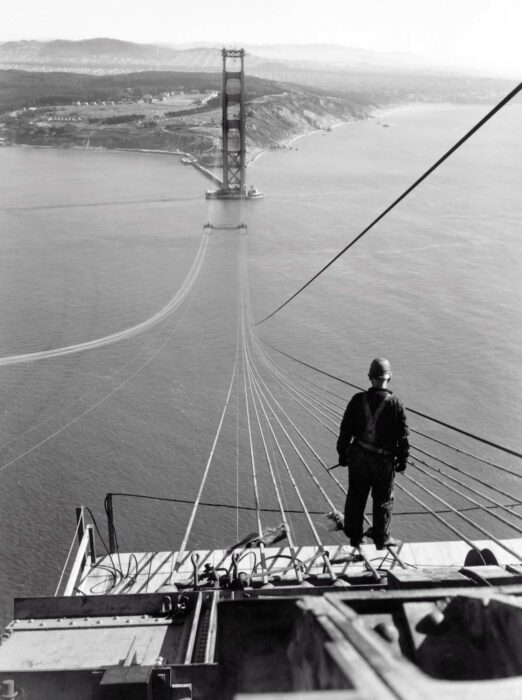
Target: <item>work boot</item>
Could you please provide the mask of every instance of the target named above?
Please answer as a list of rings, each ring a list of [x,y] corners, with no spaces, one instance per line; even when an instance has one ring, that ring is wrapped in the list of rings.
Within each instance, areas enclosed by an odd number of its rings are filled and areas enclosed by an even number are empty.
[[[383,542],[375,542],[375,546],[377,550],[382,550],[389,547],[398,547],[401,543],[400,541],[395,539],[390,536],[386,536]]]

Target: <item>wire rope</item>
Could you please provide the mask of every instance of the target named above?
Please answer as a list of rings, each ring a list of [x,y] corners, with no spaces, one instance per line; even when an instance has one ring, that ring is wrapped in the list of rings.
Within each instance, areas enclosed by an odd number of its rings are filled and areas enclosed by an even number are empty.
[[[522,88],[522,83],[520,83],[509,93],[460,139],[440,158],[429,168],[411,185],[384,210],[361,232],[302,286],[272,312],[256,323],[256,325],[262,324],[284,308],[354,245],[394,208],[414,190],[477,131],[501,109],[519,93]]]
[[[243,309],[244,300],[242,295],[241,300],[241,328],[243,356],[243,375],[245,402],[250,454],[250,460],[252,468],[253,485],[258,533],[259,539],[260,558],[263,571],[263,580],[265,584],[268,583],[268,577],[266,563],[265,551],[263,539],[263,530],[261,518],[260,501],[257,477],[256,463],[251,422],[249,400],[249,396],[247,384],[247,359],[244,318],[244,307]]]
[[[468,544],[480,557],[485,564],[484,558],[480,550],[471,539],[466,536],[457,528],[452,525],[436,511],[415,495],[403,485],[396,482],[397,488],[405,493],[422,507],[427,513],[435,518],[444,526],[452,532],[457,535],[457,537]],[[450,511],[454,512],[454,508],[450,506]],[[418,485],[414,479],[413,484]],[[409,478],[405,473],[403,476]]]
[[[303,581],[302,571],[298,559],[291,527],[288,521],[282,501],[279,487],[277,483],[275,471],[273,465],[273,459],[271,458],[264,432],[258,408],[258,403],[261,409],[259,398],[254,392],[251,373],[250,370],[247,374],[254,408],[265,455],[277,500],[279,505],[279,510],[284,525],[286,529],[290,552],[296,576],[299,582]]]
[[[0,473],[11,466],[19,460],[35,451],[37,449],[63,432],[68,428],[78,422],[87,415],[113,396],[139,374],[163,349],[169,343],[184,319],[184,318],[190,306],[189,304],[182,312],[173,329],[155,351],[147,358],[143,361],[141,365],[104,396],[58,429],[28,449],[0,467]]]
[[[518,457],[522,458],[522,453],[516,451],[510,448],[498,444],[440,420],[410,407],[406,405],[406,409],[413,414],[421,417],[463,435],[494,448],[512,455]],[[277,348],[266,341],[262,341],[267,345],[277,352],[296,362],[330,378],[363,392],[365,390],[358,385],[352,383],[306,362],[295,357]]]
[[[473,489],[469,489],[475,493],[488,500],[496,506],[494,507],[500,507],[504,509],[511,515],[513,511],[509,511],[504,505],[499,503],[495,500],[481,494]],[[514,529],[517,530],[516,526],[495,513],[490,513],[495,517],[500,520],[505,524]],[[467,499],[471,502],[475,504],[476,509],[485,511],[486,512],[490,512],[491,510],[473,500],[474,499]],[[451,465],[447,465],[451,468],[455,468],[459,471],[463,471]],[[453,490],[461,495],[466,496],[457,490]],[[514,517],[520,517],[517,513]],[[485,486],[490,486],[486,483],[484,483]],[[450,479],[452,478],[448,475],[447,475]],[[474,477],[470,474],[471,478]],[[450,513],[452,508],[450,507]],[[464,471],[463,473],[467,475]]]
[[[330,498],[325,491],[313,473],[305,459],[288,432],[266,398],[267,394],[299,435],[315,456],[326,469],[326,465],[322,460],[299,430],[286,411],[282,407],[279,401],[274,396],[255,368],[254,371],[257,375],[259,380],[263,386],[265,391],[261,390],[263,396],[267,402],[271,412],[297,456],[313,480],[318,489],[330,508],[334,510],[334,505]]]
[[[416,451],[421,453],[451,469],[484,486],[489,489],[498,493],[508,498],[513,498],[512,494],[511,494],[484,480],[460,468],[453,465],[439,457],[432,454],[412,444],[412,448]]]
[[[168,304],[150,318],[132,327],[98,339],[54,349],[24,354],[0,357],[0,366],[32,362],[44,359],[48,359],[95,349],[127,339],[147,330],[161,321],[178,308],[192,288],[197,279],[203,263],[208,237],[204,234],[192,266],[182,284]]]
[[[256,347],[257,353],[267,370],[280,382],[286,386],[310,406],[314,401],[317,407],[318,405],[317,411],[327,420],[332,424],[335,424],[332,418],[321,409],[325,407],[324,403],[319,400],[296,383],[289,380],[278,370],[274,364],[270,362],[260,350],[260,348]],[[329,412],[337,417],[336,409],[326,406],[326,408]],[[328,427],[325,423],[318,419],[322,423],[324,427]],[[305,408],[304,404],[300,402],[300,405]]]
[[[487,507],[481,504],[460,490],[447,483],[442,482],[442,480],[424,469],[418,465],[418,459],[410,463],[419,471],[438,483],[442,483],[445,488],[457,494],[474,505],[480,510],[489,514],[505,524],[509,527],[515,530],[518,534],[522,534],[522,528],[518,527],[504,518],[496,512],[488,510]],[[469,487],[467,487],[470,491],[483,498],[490,500],[487,496],[479,493],[475,490]],[[446,480],[447,479],[454,481],[458,483],[456,479],[448,475],[444,475]],[[492,501],[495,505],[500,506],[496,501]],[[430,469],[429,465],[422,463]]]
[[[179,570],[180,563],[184,554],[188,540],[190,535],[201,497],[208,475],[222,427],[229,403],[237,372],[239,343],[236,343],[236,354],[232,374],[224,405],[210,452],[203,474],[198,491],[180,547],[173,557],[172,561],[171,574]]]
[[[480,462],[493,467],[510,475],[522,479],[522,474],[513,471],[507,468],[462,449],[444,442],[415,429],[411,429],[411,431],[436,443],[446,447],[452,450],[470,457]]]
[[[497,508],[503,509],[511,516],[522,519],[522,515],[510,509],[516,506],[522,506],[522,501],[518,501],[513,503],[508,506],[500,503],[494,499],[466,484],[466,488],[471,492],[479,496],[493,504]],[[417,462],[444,476],[445,478],[462,486],[464,485],[461,481],[444,472],[439,468],[424,461],[419,458],[414,456],[413,459]],[[452,468],[460,472],[458,468],[454,467]],[[477,480],[482,484],[482,480]]]
[[[454,466],[419,448],[412,444],[412,448],[417,450],[441,462],[450,468],[455,470],[463,474],[487,487],[494,489],[503,495],[509,497],[511,496],[505,492],[470,474]],[[522,518],[522,516],[509,510],[507,507],[491,499],[475,490],[468,487],[472,491],[478,495],[481,495],[496,506],[505,510],[516,517]],[[299,404],[312,415],[315,415],[305,407],[302,403],[298,401]],[[334,431],[325,426],[332,434]],[[453,479],[449,475],[445,475],[449,479]],[[318,420],[324,425],[323,421],[319,419]],[[510,470],[505,470],[511,474]],[[413,429],[412,432],[418,432]],[[442,442],[437,440],[436,442]]]
[[[486,529],[479,525],[469,518],[456,508],[455,508],[442,498],[416,480],[404,473],[405,478],[411,481],[419,488],[427,493],[434,498],[441,502],[455,514],[481,533],[485,535],[499,546],[519,560],[522,561],[522,557],[508,546],[493,535]]]
[[[314,538],[317,546],[324,561],[329,573],[333,580],[337,578],[335,573],[332,568],[325,549],[309,513],[305,502],[298,487],[287,460],[278,441],[277,444],[281,458],[302,508],[304,514]],[[272,414],[276,419],[275,413],[267,401],[254,376],[253,381],[256,392],[260,391],[262,397],[261,404],[264,412],[263,403],[263,399]],[[265,412],[265,416],[270,430],[275,437],[272,425]]]
[[[486,512],[490,512],[490,510],[473,500],[468,497],[460,491],[456,489],[452,490],[462,496],[475,505],[477,509],[482,510]],[[495,517],[500,520],[505,524],[514,529],[518,531],[517,527],[500,516],[494,513],[490,513]],[[496,501],[473,490],[474,492],[488,500],[493,503],[495,506],[504,508],[504,506]],[[450,511],[452,508],[450,505]],[[511,513],[510,511],[507,512]]]

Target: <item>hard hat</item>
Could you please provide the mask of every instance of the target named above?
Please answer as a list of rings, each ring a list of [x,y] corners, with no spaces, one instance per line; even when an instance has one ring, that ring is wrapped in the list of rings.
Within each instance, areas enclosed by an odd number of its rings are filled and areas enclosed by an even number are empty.
[[[371,363],[368,375],[370,379],[375,378],[386,379],[390,379],[392,374],[390,362],[384,358],[375,358]]]

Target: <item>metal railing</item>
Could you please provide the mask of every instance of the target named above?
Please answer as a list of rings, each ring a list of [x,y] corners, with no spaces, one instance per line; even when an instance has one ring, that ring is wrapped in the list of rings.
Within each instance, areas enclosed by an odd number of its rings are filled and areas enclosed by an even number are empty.
[[[76,518],[77,522],[75,531],[72,542],[67,555],[55,593],[55,597],[59,595],[60,589],[71,558],[75,543],[77,541],[78,546],[74,560],[68,576],[66,586],[61,596],[71,596],[77,587],[77,583],[81,578],[88,560],[91,566],[96,563],[96,552],[93,525],[86,523],[85,516],[84,507],[81,506],[76,509]]]

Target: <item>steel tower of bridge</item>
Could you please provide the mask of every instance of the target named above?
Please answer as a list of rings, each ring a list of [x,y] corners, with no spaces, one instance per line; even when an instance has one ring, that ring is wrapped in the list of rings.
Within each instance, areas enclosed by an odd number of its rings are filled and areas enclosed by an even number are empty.
[[[237,194],[241,196],[245,188],[245,115],[244,92],[244,49],[227,49],[222,49],[223,65],[222,104],[222,144],[223,166],[223,192],[224,196]]]
[[[222,181],[220,187],[215,190],[206,190],[206,199],[251,199],[264,197],[263,193],[252,186],[247,189],[245,180],[246,160],[246,124],[244,66],[245,49],[229,49],[223,48],[221,52],[223,60],[222,87],[221,101],[222,107]],[[215,180],[220,181],[218,177],[208,173]]]

